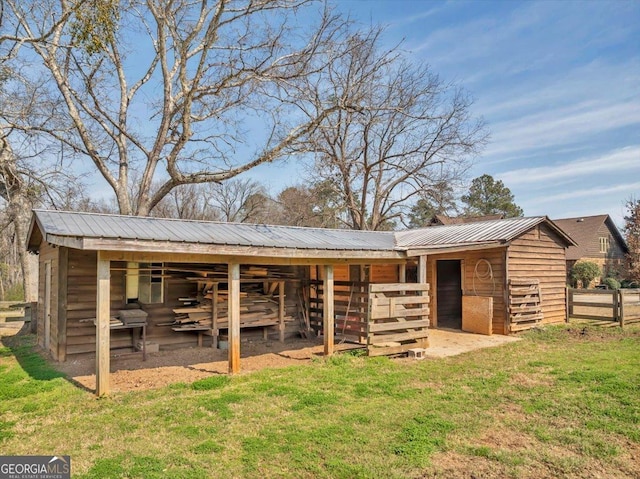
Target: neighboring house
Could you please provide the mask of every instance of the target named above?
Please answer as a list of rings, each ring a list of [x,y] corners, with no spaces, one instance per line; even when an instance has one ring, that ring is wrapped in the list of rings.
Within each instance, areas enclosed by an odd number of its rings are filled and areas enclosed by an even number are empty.
[[[586,260],[594,262],[600,266],[603,278],[610,276],[618,278],[624,277],[626,270],[626,256],[628,252],[628,248],[622,235],[608,214],[594,216],[560,219],[552,220],[578,244],[568,248],[566,253],[567,267],[567,277],[569,281],[571,269],[577,260]],[[591,286],[600,282],[598,278]]]
[[[428,283],[430,309],[427,313],[432,327],[462,328],[467,317],[477,316],[476,305],[482,307],[485,334],[507,334],[541,324],[560,322],[565,320],[565,249],[577,244],[547,217],[513,218],[395,232],[376,232],[176,220],[142,217],[36,210],[33,216],[27,248],[39,255],[38,343],[60,362],[80,354],[95,354],[107,367],[110,348],[131,346],[130,330],[109,328],[112,313],[137,305],[148,315],[145,335],[163,349],[202,344],[204,335],[175,326],[176,312],[196,295],[211,299],[209,310],[192,312],[213,319],[223,307],[228,322],[226,327],[236,340],[229,342],[230,371],[239,369],[239,336],[254,332],[251,326],[268,327],[283,340],[289,333],[298,334],[302,319],[324,337],[326,354],[331,354],[338,320],[344,318],[342,329],[358,333],[365,344],[370,334],[368,310],[374,301],[393,317],[405,308],[402,296],[391,301],[374,295],[368,288],[371,283]],[[528,324],[521,323],[522,313],[530,313],[527,284],[535,283],[538,304]],[[389,335],[389,342],[402,342],[403,334]],[[257,294],[271,294],[274,300],[258,297],[255,303],[250,301]],[[404,322],[377,326],[382,332]],[[267,306],[274,314],[263,319],[261,312]],[[209,327],[213,339],[217,338],[217,331]],[[422,308],[415,314],[423,318]]]
[[[466,216],[450,217],[445,215],[439,214],[435,214],[431,219],[426,226],[437,226],[446,225],[463,224],[484,221],[496,220],[503,219],[505,215],[499,214],[488,215],[482,216],[474,216],[464,217]]]

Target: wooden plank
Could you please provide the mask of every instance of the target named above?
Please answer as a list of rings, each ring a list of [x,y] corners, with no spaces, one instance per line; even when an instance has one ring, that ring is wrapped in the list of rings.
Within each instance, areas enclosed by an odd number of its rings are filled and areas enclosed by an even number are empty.
[[[370,320],[388,319],[392,319],[397,317],[420,316],[428,316],[430,312],[430,307],[411,309],[396,309],[394,314],[390,314],[389,308],[382,308],[372,307],[370,315]]]
[[[96,396],[109,395],[110,353],[110,262],[103,259],[99,251],[97,261],[97,286],[96,311]]]
[[[509,280],[509,284],[515,286],[523,286],[538,285],[539,283],[538,279],[532,279],[511,279]]]
[[[370,292],[374,293],[383,292],[398,292],[421,291],[429,291],[429,284],[411,283],[396,283],[392,284],[370,284]]]
[[[616,305],[611,303],[601,303],[583,302],[575,301],[572,303],[574,307],[584,307],[603,308],[615,310],[616,309]]]
[[[510,313],[512,314],[525,313],[535,313],[540,311],[541,309],[539,304],[531,306],[520,305],[512,306],[510,308]]]
[[[372,323],[369,327],[371,332],[374,333],[386,331],[391,331],[411,329],[418,328],[428,328],[430,324],[429,320],[417,320],[413,321],[398,322],[376,323]]]
[[[324,280],[323,289],[324,293],[323,302],[323,326],[324,348],[324,356],[331,356],[334,352],[334,313],[334,270],[333,265],[326,265],[324,268]]]
[[[375,306],[381,306],[383,307],[388,306],[392,302],[397,305],[416,304],[427,304],[430,302],[430,298],[427,296],[415,296],[410,296],[386,297],[377,297],[373,298]]]
[[[539,314],[525,315],[520,316],[518,315],[511,315],[510,319],[512,323],[517,323],[525,321],[534,321],[532,320],[538,321],[543,319],[543,315],[544,314],[540,313]]]
[[[572,314],[571,318],[584,319],[591,319],[606,320],[614,322],[617,322],[617,320],[611,316],[600,315],[596,314]]]
[[[406,353],[409,349],[416,348],[425,348],[429,347],[429,341],[425,338],[416,341],[408,344],[395,346],[381,347],[369,346],[367,349],[368,356],[373,357],[385,355],[390,355]]]
[[[421,329],[415,331],[391,334],[376,334],[370,335],[368,339],[368,343],[373,345],[386,342],[397,342],[408,341],[428,337],[429,333],[427,328]]]
[[[228,266],[228,274],[229,302],[228,320],[229,348],[228,353],[229,373],[234,374],[240,372],[240,265],[237,263],[230,263]]]

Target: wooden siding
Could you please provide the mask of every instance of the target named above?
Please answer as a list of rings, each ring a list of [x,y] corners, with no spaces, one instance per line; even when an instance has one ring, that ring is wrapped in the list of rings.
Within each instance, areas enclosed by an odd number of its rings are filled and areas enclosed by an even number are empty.
[[[543,317],[542,324],[561,322],[565,321],[566,297],[565,247],[561,239],[546,226],[540,225],[519,237],[511,243],[508,249],[508,271],[509,279],[519,280],[524,279],[535,279],[539,280]]]
[[[97,267],[97,256],[96,252],[68,249],[67,281],[67,298],[66,319],[67,325],[66,356],[96,351],[96,329],[94,323],[81,321],[96,317]],[[111,271],[111,310],[123,309],[125,302],[124,271]],[[111,338],[111,348],[122,348],[131,346],[130,331],[126,330],[112,331]],[[123,269],[124,263],[113,263],[112,267],[117,265]]]
[[[399,265],[395,264],[381,264],[377,265],[370,265],[370,283],[395,283],[399,282]]]
[[[437,281],[436,260],[461,260],[462,284],[463,295],[468,296],[493,297],[493,310],[492,333],[497,334],[505,334],[505,321],[506,317],[504,259],[505,255],[504,248],[492,248],[492,249],[434,255],[429,255],[427,261],[427,282],[432,285],[430,292],[432,322],[437,328]],[[473,276],[477,262],[483,259],[490,262],[492,270],[492,281],[481,281]]]
[[[605,220],[600,226],[595,234],[586,246],[584,257],[592,258],[611,259],[624,259],[625,255],[618,241],[616,236],[614,236],[608,226]],[[608,238],[609,246],[609,250],[606,252],[601,252],[600,247],[600,238],[602,237]]]

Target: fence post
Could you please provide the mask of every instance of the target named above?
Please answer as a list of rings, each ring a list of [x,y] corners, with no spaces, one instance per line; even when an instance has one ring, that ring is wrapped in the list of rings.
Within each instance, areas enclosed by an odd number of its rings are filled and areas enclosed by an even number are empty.
[[[569,323],[570,313],[570,309],[569,311],[570,306],[569,293],[569,287],[565,285],[565,323]]]
[[[620,327],[623,328],[625,320],[624,307],[625,300],[624,295],[624,290],[618,289],[620,290],[617,290],[618,295],[619,309],[619,319]]]
[[[612,295],[613,299],[613,321],[616,322],[620,322],[619,300],[619,295],[618,290],[614,290]]]

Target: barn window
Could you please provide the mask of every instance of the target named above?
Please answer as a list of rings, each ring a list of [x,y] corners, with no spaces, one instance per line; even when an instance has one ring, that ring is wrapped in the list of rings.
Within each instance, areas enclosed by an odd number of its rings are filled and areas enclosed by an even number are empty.
[[[127,278],[126,282],[127,302],[130,303],[138,301],[147,304],[154,304],[163,303],[163,292],[164,288],[163,279],[163,263],[127,263]]]
[[[607,237],[601,237],[599,238],[600,242],[600,252],[603,253],[607,253],[609,249],[609,238]]]

